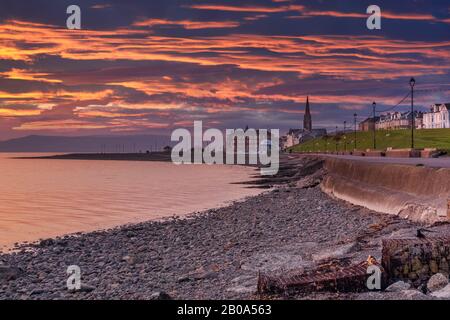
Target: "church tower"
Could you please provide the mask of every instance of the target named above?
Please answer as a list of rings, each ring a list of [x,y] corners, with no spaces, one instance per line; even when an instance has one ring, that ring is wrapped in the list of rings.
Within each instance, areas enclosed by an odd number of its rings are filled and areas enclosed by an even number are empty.
[[[304,116],[304,120],[303,127],[305,131],[312,131],[312,120],[310,110],[309,100],[309,96],[308,95],[306,103],[306,107]]]

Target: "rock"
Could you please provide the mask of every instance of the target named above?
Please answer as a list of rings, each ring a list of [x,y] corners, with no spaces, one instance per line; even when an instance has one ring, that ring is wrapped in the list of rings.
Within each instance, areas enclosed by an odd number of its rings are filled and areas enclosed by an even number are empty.
[[[31,291],[30,295],[40,295],[46,293],[47,291],[43,289],[35,289]]]
[[[320,252],[313,254],[312,253],[312,257],[313,261],[318,262],[333,259],[338,258],[350,253],[356,249],[357,249],[357,243],[355,242],[351,242],[353,243],[350,243],[325,249],[320,251]]]
[[[427,287],[430,292],[434,292],[439,290],[442,289],[447,286],[449,282],[448,277],[440,273],[436,273],[438,274],[434,274],[429,280],[427,284]]]
[[[429,300],[429,297],[421,292],[417,290],[412,289],[410,290],[405,290],[400,292],[403,300],[425,300],[428,298]]]
[[[109,285],[110,288],[114,290],[120,287],[120,284],[118,283],[113,283]]]
[[[128,263],[130,265],[134,265],[136,262],[136,258],[133,256],[127,256],[129,255],[125,256],[122,259],[122,261],[124,261]]]
[[[190,279],[189,275],[182,275],[184,276],[180,276],[177,280],[178,283],[186,282],[190,280]]]
[[[172,297],[168,294],[162,291],[160,292],[155,292],[151,294],[149,299],[152,300],[172,300]]]
[[[17,279],[22,273],[23,271],[19,268],[13,267],[6,265],[0,265],[0,280],[4,280],[8,281]]]
[[[235,278],[231,280],[231,281],[234,285],[226,289],[229,292],[233,292],[239,294],[250,294],[256,292],[257,288],[256,289],[257,277],[253,275],[244,275]]]
[[[89,285],[83,284],[82,283],[80,291],[83,292],[91,292],[95,290],[95,287]]]
[[[181,276],[177,279],[177,282],[181,283],[182,282],[191,281],[195,281],[209,279],[217,278],[218,277],[218,273],[214,271],[198,271],[200,272],[196,272],[188,274]]]
[[[52,239],[43,239],[45,240],[41,240],[39,244],[40,247],[46,247],[51,246],[55,244],[55,241]]]
[[[245,271],[249,271],[255,274],[259,271],[262,272],[271,272],[279,270],[293,270],[291,269],[301,270],[311,266],[312,262],[305,258],[311,250],[319,245],[315,242],[301,242],[293,244],[279,247],[275,250],[273,250],[258,252],[247,258],[242,261],[240,268]]]
[[[387,288],[386,287],[385,291],[390,292],[398,292],[408,290],[412,287],[411,286],[410,284],[403,281],[399,281],[391,285]]]
[[[226,291],[231,292],[233,292],[239,294],[251,294],[257,291],[256,285],[250,286],[246,286],[239,285],[231,287],[230,287],[226,289]]]
[[[205,272],[204,272],[197,274],[194,275],[194,279],[197,280],[209,279],[213,279],[218,277],[218,272],[212,271],[207,271]]]
[[[95,287],[85,284],[81,284],[81,288],[79,290],[73,289],[69,289],[69,292],[74,293],[79,292],[83,292],[87,293],[91,292],[95,290]]]
[[[438,298],[445,299],[450,299],[450,284],[448,284],[448,285],[441,289],[437,291],[431,293],[431,296]]]

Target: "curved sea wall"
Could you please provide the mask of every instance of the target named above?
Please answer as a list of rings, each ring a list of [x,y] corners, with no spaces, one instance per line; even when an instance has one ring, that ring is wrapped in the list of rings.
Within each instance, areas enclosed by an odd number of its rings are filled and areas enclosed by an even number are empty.
[[[321,185],[323,191],[331,195],[354,204],[363,206],[379,212],[393,214],[416,221],[427,223],[432,223],[448,220],[447,212],[448,202],[450,198],[450,169],[444,168],[440,169],[405,165],[372,163],[332,158],[326,158],[325,163],[325,168],[328,173]]]

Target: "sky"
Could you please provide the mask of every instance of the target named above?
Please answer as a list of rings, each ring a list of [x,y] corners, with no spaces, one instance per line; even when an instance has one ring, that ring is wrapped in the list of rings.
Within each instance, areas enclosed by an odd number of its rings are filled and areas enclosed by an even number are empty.
[[[416,78],[415,106],[426,110],[431,104],[450,102],[450,1],[408,0],[389,1],[277,0],[167,0],[163,1],[133,0],[124,1],[114,0],[93,1],[87,0],[0,0],[0,140],[37,134],[54,135],[169,134],[173,129],[193,126],[193,121],[202,120],[205,127],[225,128],[279,128],[282,133],[291,128],[301,128],[306,98],[309,94],[314,127],[331,129],[345,121],[352,123],[355,112],[361,121],[369,115],[374,100],[380,112],[394,106],[408,94],[410,77]],[[366,25],[368,6],[375,4],[382,9],[382,30],[369,30]],[[81,30],[67,30],[67,7],[74,4],[81,8]],[[411,106],[408,98],[393,110],[406,112]]]

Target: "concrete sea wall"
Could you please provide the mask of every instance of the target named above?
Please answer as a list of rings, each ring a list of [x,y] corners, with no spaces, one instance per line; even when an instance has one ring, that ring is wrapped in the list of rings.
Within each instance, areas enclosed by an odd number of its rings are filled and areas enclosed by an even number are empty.
[[[379,212],[398,215],[412,220],[431,224],[440,221],[445,221],[449,219],[447,215],[448,198],[450,200],[450,169],[443,168],[441,169],[403,165],[372,163],[332,158],[326,158],[325,167],[327,174],[321,185],[323,191],[331,195],[355,204],[360,205]]]

